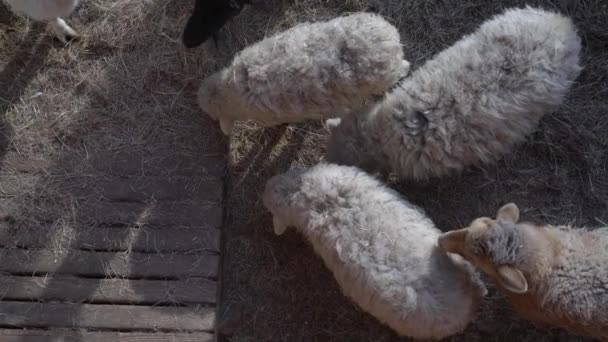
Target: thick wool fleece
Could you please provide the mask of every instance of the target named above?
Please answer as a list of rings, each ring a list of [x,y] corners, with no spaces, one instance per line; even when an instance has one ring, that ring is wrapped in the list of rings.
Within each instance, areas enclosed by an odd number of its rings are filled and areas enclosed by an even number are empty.
[[[395,171],[403,178],[424,179],[455,173],[471,165],[490,162],[511,150],[514,145],[521,142],[535,130],[542,116],[556,109],[580,72],[579,59],[581,41],[571,20],[558,14],[528,7],[524,9],[510,9],[486,22],[474,33],[465,37],[427,62],[365,113],[343,117],[333,129],[328,148],[327,160],[335,163],[360,166],[368,171]]]
[[[78,3],[78,0],[3,0],[12,8],[10,9],[16,13],[24,14],[35,20],[42,21],[46,21],[54,19],[58,17],[65,17],[70,15],[74,10]]]
[[[437,242],[440,232],[422,210],[402,199],[398,194],[358,168],[328,164],[320,164],[307,170],[292,170],[268,180],[263,198],[264,203],[274,216],[274,226],[276,234],[280,234],[289,226],[293,226],[306,237],[331,271],[344,293],[365,310],[400,334],[417,338],[441,338],[461,332],[472,319],[485,289],[470,265],[458,257],[449,257],[438,249]]]
[[[532,284],[543,314],[550,319],[549,323],[555,323],[575,332],[608,341],[608,227],[590,231],[581,228],[561,227],[550,227],[540,228],[547,229],[550,235],[554,236],[560,247],[555,257],[553,266],[546,276],[542,280]],[[521,260],[521,264],[533,262],[534,258],[520,254],[519,257],[529,260]]]
[[[494,281],[522,317],[538,322],[564,328],[576,333],[608,341],[608,268],[605,263],[608,258],[608,227],[590,231],[584,228],[574,228],[567,226],[554,226],[509,222],[498,223],[490,220],[490,224],[485,226],[478,223],[476,227],[460,230],[469,232],[460,249],[463,257],[485,271]],[[496,270],[505,266],[511,267],[519,271],[524,279],[526,291],[516,292],[504,285]],[[441,237],[443,245],[449,237]]]
[[[199,90],[198,101],[202,109],[221,124],[224,132],[228,135],[233,121],[252,119],[265,127],[284,123],[338,116],[360,106],[362,100],[376,94],[382,94],[409,72],[409,63],[403,60],[403,53],[399,34],[396,28],[378,15],[367,13],[359,13],[337,18],[326,22],[304,23],[265,39],[245,49],[236,56],[231,65],[204,80]]]

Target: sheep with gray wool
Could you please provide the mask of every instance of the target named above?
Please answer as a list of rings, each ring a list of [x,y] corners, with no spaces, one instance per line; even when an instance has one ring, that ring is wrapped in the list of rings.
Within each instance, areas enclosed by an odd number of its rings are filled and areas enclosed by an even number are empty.
[[[534,131],[543,115],[556,109],[580,72],[579,59],[581,41],[571,20],[558,14],[528,7],[521,9],[509,9],[482,24],[477,31],[463,38],[427,62],[365,112],[326,122],[331,131],[326,161],[348,165],[356,165],[370,172],[395,170],[402,178],[424,179],[452,174],[472,165],[490,162],[509,151],[514,145],[523,141]]]
[[[409,72],[409,63],[403,60],[402,47],[397,29],[379,15],[368,13],[358,13],[323,22],[304,23],[265,39],[246,48],[237,55],[229,66],[205,79],[198,90],[198,102],[203,111],[219,122],[223,132],[229,136],[234,121],[253,120],[263,126],[269,126],[312,119],[321,119],[338,116],[360,106],[361,101],[373,95],[381,95]]]
[[[268,181],[263,196],[263,202],[273,215],[274,232],[278,235],[282,234],[288,226],[293,226],[307,238],[333,274],[344,294],[369,313],[401,335],[417,338],[441,338],[461,332],[472,319],[486,290],[471,266],[461,258],[455,256],[449,257],[438,248],[437,242],[440,232],[422,210],[404,200],[394,191],[386,187],[379,181],[358,168],[323,163],[308,169],[293,169],[283,174],[275,176]]]
[[[519,313],[525,318],[546,325],[558,326],[580,334],[608,341],[608,227],[594,230],[576,229],[569,226],[553,226],[519,221],[520,215],[518,207],[511,202],[499,209],[495,219],[484,217],[474,220],[468,227],[443,234],[438,241],[441,248],[447,252],[459,254],[479,268],[493,280]]]
[[[78,35],[61,17],[69,16],[74,10],[78,4],[78,0],[4,0],[9,6],[13,12],[26,15],[32,19],[49,23],[54,33],[58,39],[65,43]]]

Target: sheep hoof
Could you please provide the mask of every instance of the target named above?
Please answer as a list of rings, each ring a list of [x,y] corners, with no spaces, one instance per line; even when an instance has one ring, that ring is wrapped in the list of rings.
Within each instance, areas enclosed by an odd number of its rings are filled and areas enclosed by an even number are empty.
[[[483,297],[487,296],[489,292],[487,288],[484,283],[480,280],[478,280],[475,285],[476,285],[480,296]]]
[[[77,37],[78,35],[70,26],[66,24],[64,20],[60,18],[56,18],[55,20],[50,23],[52,29],[55,35],[62,43],[66,44],[70,41]]]
[[[330,118],[325,121],[325,125],[330,132],[334,129],[339,126],[341,122],[341,118]]]
[[[220,124],[220,127],[222,131],[225,135],[229,136],[231,135],[232,125],[232,121],[221,119],[219,120]]]
[[[287,227],[277,216],[273,216],[273,228],[276,235],[281,235],[286,231]]]

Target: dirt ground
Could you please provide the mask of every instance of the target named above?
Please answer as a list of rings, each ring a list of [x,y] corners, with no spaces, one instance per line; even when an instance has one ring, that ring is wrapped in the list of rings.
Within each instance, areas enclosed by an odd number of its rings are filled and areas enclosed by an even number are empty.
[[[269,32],[287,26],[297,20],[327,19],[339,13],[366,9],[380,12],[399,27],[406,57],[414,68],[474,29],[483,21],[504,8],[529,4],[557,10],[573,18],[584,41],[582,59],[585,69],[565,102],[557,112],[544,118],[537,132],[513,152],[494,164],[470,169],[462,175],[423,182],[392,182],[392,186],[413,202],[423,208],[443,231],[463,226],[476,216],[491,215],[504,203],[514,201],[519,205],[525,218],[531,220],[594,227],[607,223],[608,175],[605,170],[608,164],[606,127],[608,116],[608,3],[601,1],[481,1],[477,0],[435,1],[390,0],[382,1],[305,1],[281,2],[264,14],[254,9],[247,10],[225,30],[231,39],[236,39],[252,20],[269,20]],[[292,167],[315,165],[324,151],[327,133],[319,122],[260,130],[242,124],[231,139],[231,186],[227,208],[229,223],[225,228],[225,254],[223,278],[222,317],[226,322],[224,331],[231,341],[397,341],[398,337],[355,306],[341,294],[331,275],[301,237],[294,230],[278,238],[272,233],[271,218],[259,200],[265,180]],[[498,341],[577,341],[582,339],[562,331],[538,328],[518,318],[499,294],[492,287],[478,317],[462,335],[447,339],[453,341],[479,341],[487,339]]]
[[[191,0],[84,0],[68,22],[83,35],[79,41],[65,47],[44,34],[44,27],[11,14],[0,5],[0,156],[14,166],[0,169],[0,199],[2,220],[40,229],[57,255],[61,255],[77,236],[70,223],[81,218],[80,203],[99,201],[100,193],[94,188],[101,176],[91,164],[111,166],[114,154],[127,149],[154,161],[164,177],[174,177],[172,165],[161,162],[176,153],[191,158],[222,150],[226,142],[215,123],[199,112],[194,97],[198,81],[228,63],[236,52],[266,36],[305,20],[328,19],[341,13],[363,10],[378,11],[400,28],[406,58],[416,67],[472,30],[482,22],[505,7],[537,4],[572,16],[585,42],[582,57],[585,69],[560,110],[544,119],[537,132],[527,142],[494,164],[472,169],[459,176],[421,183],[391,183],[408,199],[424,208],[442,230],[460,227],[476,216],[493,214],[506,201],[516,201],[527,219],[596,227],[608,222],[605,203],[608,196],[606,114],[608,110],[608,4],[602,0],[547,0],[543,1],[479,0],[258,0],[262,5],[248,8],[221,32],[218,50],[210,42],[194,50],[185,50],[177,41],[192,6]],[[332,277],[306,243],[294,232],[278,238],[272,234],[270,217],[261,204],[260,195],[266,179],[293,166],[314,165],[323,154],[327,134],[319,122],[260,130],[246,123],[237,126],[230,140],[230,182],[227,191],[220,321],[220,329],[232,341],[395,341],[400,339],[341,295]],[[477,319],[462,335],[448,339],[455,341],[507,340],[534,341],[581,341],[563,331],[537,328],[519,319],[492,288]]]

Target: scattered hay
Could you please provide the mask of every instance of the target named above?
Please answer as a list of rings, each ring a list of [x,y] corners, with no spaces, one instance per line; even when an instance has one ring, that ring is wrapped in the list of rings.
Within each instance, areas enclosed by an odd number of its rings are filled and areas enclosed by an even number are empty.
[[[222,318],[243,317],[231,333],[230,341],[292,341],[296,340],[351,341],[395,341],[396,336],[341,295],[331,275],[305,242],[295,234],[276,237],[272,232],[272,221],[259,199],[265,183],[269,177],[295,166],[309,166],[317,163],[324,152],[327,133],[319,122],[260,130],[245,124],[233,130],[230,153],[231,177],[228,205],[229,223],[225,228],[226,240]],[[608,57],[605,53],[608,30],[602,22],[608,19],[608,7],[600,1],[539,1],[526,3],[560,11],[573,17],[584,41],[582,60],[585,69],[564,104],[558,112],[543,119],[538,131],[524,144],[495,164],[472,169],[459,176],[423,182],[400,182],[394,179],[389,183],[411,201],[423,207],[442,230],[448,230],[467,225],[474,217],[490,214],[507,201],[516,201],[528,219],[594,226],[606,221],[608,194],[607,154],[608,136],[604,133],[608,117]],[[284,29],[301,20],[325,19],[339,13],[369,8],[386,16],[400,28],[406,59],[410,60],[415,68],[477,27],[484,20],[508,7],[525,5],[524,1],[475,0],[455,1],[321,1],[306,0],[291,2],[272,20],[280,24],[275,29]],[[489,297],[485,300],[478,319],[461,335],[449,339],[455,341],[479,341],[500,336],[500,340],[549,341],[570,336],[563,331],[539,329],[519,318],[497,291],[492,288]],[[237,18],[243,23],[258,19],[253,12]]]
[[[506,7],[538,4],[572,16],[584,40],[583,63],[585,69],[561,110],[543,120],[537,133],[514,152],[493,165],[472,169],[460,176],[423,183],[395,182],[391,184],[416,204],[421,205],[444,231],[464,225],[475,216],[492,214],[503,203],[515,200],[529,219],[594,226],[607,221],[608,185],[608,137],[605,133],[608,122],[608,27],[608,5],[602,0],[492,0],[432,1],[410,0],[263,0],[264,8],[249,7],[221,32],[218,50],[209,42],[195,50],[183,50],[178,39],[193,2],[173,0],[84,0],[68,21],[83,37],[65,48],[44,34],[45,27],[0,10],[0,156],[4,161],[0,170],[0,203],[2,224],[18,222],[29,227],[38,227],[57,256],[64,255],[75,242],[81,205],[102,200],[98,191],[82,192],[98,182],[114,176],[99,172],[91,163],[93,157],[106,153],[110,164],[114,154],[128,152],[143,156],[159,168],[143,168],[136,174],[143,178],[154,172],[164,177],[178,176],[179,168],[168,167],[160,161],[177,154],[192,159],[199,170],[204,170],[203,157],[224,152],[224,140],[216,123],[200,113],[195,102],[196,87],[202,78],[229,63],[235,53],[247,45],[304,20],[327,20],[338,14],[366,9],[381,13],[399,27],[406,57],[414,68],[477,27],[484,20]],[[240,317],[232,330],[232,341],[271,341],[318,340],[395,341],[396,336],[344,298],[327,270],[305,242],[296,234],[274,237],[270,219],[259,199],[266,179],[289,168],[316,164],[323,154],[327,134],[321,123],[309,123],[259,130],[245,123],[234,128],[229,156],[231,165],[226,235],[221,318]],[[475,341],[496,337],[526,341],[548,341],[569,336],[564,332],[537,329],[517,317],[495,291],[491,291],[477,321],[463,334],[450,340]],[[10,234],[19,234],[19,225],[15,225]],[[195,175],[203,182],[208,175]],[[6,162],[21,158],[22,163]]]

